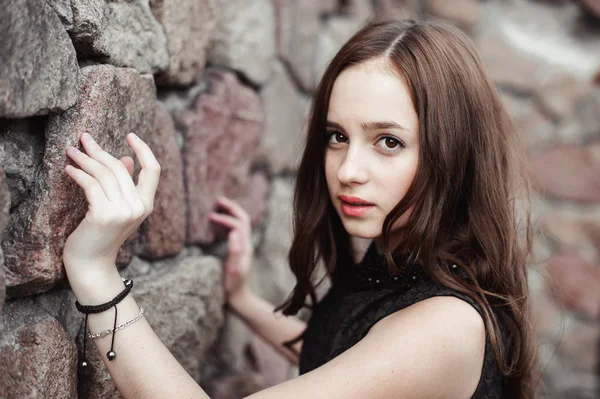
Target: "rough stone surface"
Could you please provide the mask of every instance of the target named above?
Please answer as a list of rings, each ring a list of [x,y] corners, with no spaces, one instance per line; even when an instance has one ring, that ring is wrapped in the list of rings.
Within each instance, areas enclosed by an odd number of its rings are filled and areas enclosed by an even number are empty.
[[[551,258],[548,263],[548,270],[554,290],[555,294],[559,300],[569,308],[581,312],[592,320],[600,318],[600,269],[582,258],[574,254],[568,254],[566,255],[556,255]]]
[[[571,75],[565,72],[558,72],[551,75],[538,89],[535,94],[535,98],[540,107],[540,109],[553,119],[557,121],[570,116],[575,112],[577,100],[585,94],[586,90],[586,86],[580,82]]]
[[[9,212],[11,204],[10,192],[7,183],[7,179],[4,170],[0,167],[0,241],[2,241],[4,235],[4,231],[9,221]],[[0,313],[2,310],[5,297],[5,283],[4,260],[4,255],[2,250],[0,247]]]
[[[73,28],[73,11],[71,7],[71,0],[49,0],[48,3],[54,10],[67,31]]]
[[[35,397],[50,398],[77,398],[77,349],[75,344],[59,322],[37,303],[28,298],[7,302],[3,311],[0,315],[0,380],[0,392],[8,398],[31,398]]]
[[[15,207],[30,194],[38,172],[41,166],[44,152],[44,133],[47,117],[35,117],[24,119],[0,119],[0,165],[4,169],[11,197],[11,207]]]
[[[185,139],[184,154],[184,165],[189,213],[187,243],[209,244],[223,232],[220,225],[211,222],[207,215],[215,209],[217,196],[223,195],[232,199],[236,199],[245,192],[248,181],[251,159],[258,146],[263,129],[264,117],[263,108],[259,97],[250,89],[242,85],[233,73],[215,70],[208,72],[208,89],[198,97],[192,110],[181,113],[178,121],[184,130]]]
[[[560,137],[563,141],[580,145],[587,145],[594,140],[600,138],[600,88],[590,88],[585,94],[578,98],[574,105],[574,111],[570,116],[563,119],[560,124],[558,129]],[[563,95],[568,96],[568,91]]]
[[[293,183],[287,179],[278,178],[272,181],[271,192],[267,204],[267,217],[265,231],[261,251],[257,254],[249,280],[252,291],[261,297],[277,305],[281,304],[291,292],[295,284],[295,277],[291,271],[287,258],[292,238],[292,217]]]
[[[297,92],[284,66],[279,62],[275,67],[272,78],[265,86],[261,92],[261,96],[264,104],[266,121],[265,126],[265,132],[261,139],[260,151],[257,155],[257,162],[265,162],[269,165],[272,172],[276,174],[286,171],[293,171],[297,169],[303,149],[304,129],[309,106],[309,100]]]
[[[81,70],[81,89],[79,102],[67,111],[50,118],[45,135],[45,150],[42,167],[27,199],[21,202],[14,211],[2,245],[5,255],[5,265],[7,269],[7,295],[11,297],[43,292],[65,278],[62,262],[62,250],[65,240],[81,221],[87,210],[87,200],[83,191],[63,170],[67,162],[76,165],[66,155],[67,146],[74,145],[83,150],[79,140],[80,133],[88,131],[104,150],[118,158],[125,155],[136,157],[125,141],[126,134],[133,131],[144,139],[152,133],[156,102],[155,87],[151,76],[144,76],[132,69],[123,69],[103,65],[86,67]],[[130,258],[132,247],[126,244],[121,250],[117,263],[122,264]]]
[[[307,92],[313,91],[318,79],[314,76],[313,67],[318,36],[321,24],[320,16],[330,5],[320,0],[295,1],[291,0],[274,0],[277,24],[277,43],[279,55],[288,66],[300,88]]]
[[[529,99],[501,92],[501,97],[502,101],[520,134],[524,137],[528,145],[528,149],[532,152],[554,145],[558,137],[555,126],[550,118],[538,110],[534,103]]]
[[[339,12],[340,16],[345,16],[348,20],[357,21],[361,25],[368,23],[366,22],[374,17],[374,12],[373,1],[369,0],[348,0],[341,2]]]
[[[167,39],[170,60],[167,69],[157,75],[157,85],[188,85],[197,81],[200,77],[207,60],[207,56],[214,44],[219,10],[216,5],[216,0],[153,0],[150,4],[154,15],[164,28]]]
[[[279,384],[287,380],[290,373],[291,363],[281,354],[274,349],[270,344],[260,337],[254,334],[250,343],[248,350],[252,352],[252,356],[256,364],[256,368],[262,377],[263,377],[265,389],[272,386]]]
[[[530,161],[530,167],[533,178],[542,193],[551,197],[587,203],[600,203],[600,153],[594,147],[600,148],[600,143],[596,143],[587,147],[561,145]]]
[[[164,29],[156,20],[151,11],[148,0],[72,0],[72,6],[74,18],[74,27],[69,31],[79,57],[91,58],[120,67],[133,67],[142,73],[157,72],[167,67],[169,63],[169,53]]]
[[[181,154],[176,141],[174,123],[170,114],[161,103],[157,103],[157,108],[153,134],[149,136],[147,143],[161,166],[161,175],[155,196],[153,213],[140,225],[138,236],[140,247],[135,253],[141,256],[153,259],[177,254],[183,247],[185,240],[186,211],[185,192],[183,177],[183,164]]]
[[[55,11],[43,0],[15,0],[3,5],[0,15],[0,84],[0,117],[19,118],[61,111],[70,107],[77,101],[78,69],[76,53],[67,33]]]
[[[333,58],[345,42],[349,40],[364,24],[360,13],[354,18],[348,18],[340,16],[333,16],[327,19],[318,36],[313,67],[315,79],[319,82],[327,67]]]
[[[559,252],[572,251],[584,251],[589,253],[593,253],[595,248],[600,246],[600,242],[597,235],[600,230],[600,219],[592,217],[571,217],[554,211],[545,216],[542,221],[545,231]]]
[[[263,389],[265,385],[263,377],[257,372],[254,361],[249,355],[249,346],[254,333],[247,324],[232,312],[226,312],[223,327],[218,338],[207,354],[206,361],[203,366],[202,375],[200,385],[206,390],[210,397],[227,398],[235,398],[244,397]]]
[[[467,32],[471,32],[478,21],[480,13],[479,4],[478,0],[425,0],[424,5],[425,12],[435,17],[447,20],[453,22],[463,30]]]
[[[487,32],[477,36],[475,42],[488,74],[494,82],[501,87],[521,93],[526,94],[530,94],[534,91],[538,84],[538,71],[540,66],[538,61],[524,53],[512,47],[506,39],[499,34]]]
[[[395,19],[393,20],[413,18],[417,17],[421,11],[421,4],[419,0],[376,0],[375,7],[376,18],[382,20]]]
[[[206,353],[214,342],[223,323],[223,309],[224,301],[221,263],[215,257],[177,257],[166,263],[164,268],[146,276],[137,278],[132,294],[138,304],[148,310],[144,315],[157,335],[178,361],[194,379],[199,380],[201,369]],[[90,374],[80,380],[80,393],[85,393],[90,398],[120,398],[119,394],[95,346],[90,345],[86,351],[90,364]],[[79,341],[80,348],[83,341],[82,334]]]
[[[574,370],[586,372],[590,374],[596,374],[597,360],[600,354],[598,353],[599,347],[598,342],[600,342],[600,326],[596,325],[591,325],[587,323],[575,322],[573,326],[569,326],[571,330],[566,333],[559,347],[559,352],[562,361],[566,363]]]
[[[218,30],[216,44],[210,60],[216,65],[222,65],[239,71],[255,84],[262,85],[270,76],[276,55],[275,30],[275,15],[272,0],[257,0],[250,2],[243,0],[216,0],[218,4],[219,14]]]
[[[257,172],[250,177],[247,185],[245,188],[245,192],[243,192],[238,200],[238,202],[250,216],[251,222],[253,225],[257,225],[262,220],[266,210],[266,201],[270,188],[270,182],[263,173]]]

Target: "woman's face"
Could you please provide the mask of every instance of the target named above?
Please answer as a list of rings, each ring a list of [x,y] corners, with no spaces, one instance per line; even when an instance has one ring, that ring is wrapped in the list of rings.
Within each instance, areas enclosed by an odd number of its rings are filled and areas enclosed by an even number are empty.
[[[381,61],[371,61],[344,69],[334,83],[329,105],[327,121],[327,141],[325,153],[325,170],[328,189],[334,206],[349,236],[364,238],[375,238],[381,235],[384,219],[405,195],[413,179],[417,168],[419,148],[418,131],[418,117],[412,103],[408,89],[402,79],[382,66]],[[354,196],[373,205],[360,207],[347,204],[340,196]],[[404,214],[393,227],[395,232],[406,223],[408,214]]]

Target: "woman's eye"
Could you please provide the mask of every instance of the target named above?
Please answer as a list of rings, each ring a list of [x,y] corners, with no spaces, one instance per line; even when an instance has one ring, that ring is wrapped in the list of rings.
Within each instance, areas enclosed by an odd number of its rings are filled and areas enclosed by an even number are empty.
[[[382,146],[385,151],[390,152],[396,152],[405,147],[403,143],[398,139],[391,136],[386,136],[379,139],[378,142],[383,142]],[[337,144],[347,141],[346,137],[339,131],[327,131],[326,135],[327,141],[331,144]]]
[[[333,136],[336,140],[337,141],[333,141],[333,143],[337,143],[342,142],[339,140],[343,140],[345,137],[340,132],[336,131],[328,131],[326,136],[330,142]]]
[[[387,137],[382,137],[379,141],[384,143],[383,145],[385,150],[393,152],[398,152],[401,148],[405,148],[402,142],[394,137],[386,136]]]

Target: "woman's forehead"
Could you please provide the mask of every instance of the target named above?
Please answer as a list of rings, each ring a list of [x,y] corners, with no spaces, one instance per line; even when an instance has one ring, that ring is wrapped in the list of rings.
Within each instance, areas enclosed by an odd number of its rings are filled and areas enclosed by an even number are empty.
[[[402,126],[409,130],[414,130],[418,123],[418,118],[414,109],[409,91],[404,81],[395,74],[381,67],[365,66],[361,65],[350,67],[342,71],[334,83],[328,109],[328,121],[343,124],[352,124],[358,127],[367,122],[373,122],[390,121]]]

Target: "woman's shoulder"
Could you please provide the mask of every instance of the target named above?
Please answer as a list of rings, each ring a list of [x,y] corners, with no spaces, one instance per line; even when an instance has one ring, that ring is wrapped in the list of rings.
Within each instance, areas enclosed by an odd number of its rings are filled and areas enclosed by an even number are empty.
[[[411,354],[420,362],[427,363],[430,377],[442,376],[450,374],[459,379],[464,386],[459,390],[464,393],[463,389],[470,393],[476,392],[479,387],[484,367],[486,348],[486,333],[483,319],[473,306],[457,297],[449,296],[438,296],[425,299],[384,317],[372,326],[365,338],[370,337],[384,345],[393,341],[396,351],[398,345],[402,345],[401,353]],[[401,336],[402,340],[391,338]]]

